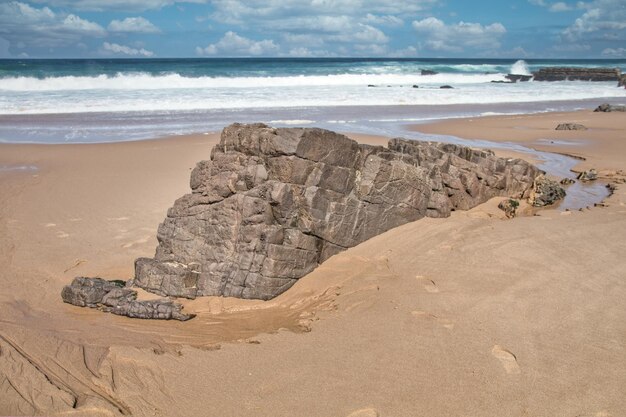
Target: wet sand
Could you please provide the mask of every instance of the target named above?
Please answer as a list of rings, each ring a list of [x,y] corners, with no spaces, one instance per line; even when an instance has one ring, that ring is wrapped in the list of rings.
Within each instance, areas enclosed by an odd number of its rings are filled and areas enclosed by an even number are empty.
[[[0,167],[37,166],[37,170],[0,171],[0,406],[0,415],[275,416],[575,416],[621,416],[626,408],[623,392],[626,388],[626,259],[626,188],[618,171],[626,168],[626,124],[622,115],[579,113],[448,121],[418,128],[428,132],[494,140],[505,138],[530,144],[541,138],[587,142],[575,150],[619,188],[604,206],[578,212],[538,211],[538,215],[505,220],[495,200],[447,219],[423,219],[385,233],[330,259],[284,294],[269,302],[213,298],[185,301],[185,309],[199,316],[187,323],[134,320],[62,304],[59,291],[77,275],[127,279],[132,276],[134,258],[154,254],[157,227],[174,200],[188,191],[189,172],[198,160],[208,158],[217,135],[188,136],[150,141],[94,145],[0,145]],[[587,132],[553,132],[549,127],[563,119],[593,127]],[[569,146],[536,145],[561,152]],[[383,138],[356,138],[380,145]]]

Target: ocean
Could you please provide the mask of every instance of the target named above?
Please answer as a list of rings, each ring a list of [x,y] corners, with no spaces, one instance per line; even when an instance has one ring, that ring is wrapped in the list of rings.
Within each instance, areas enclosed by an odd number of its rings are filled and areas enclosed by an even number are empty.
[[[513,84],[491,83],[505,80],[506,74],[529,74],[541,67],[562,66],[585,67],[617,67],[626,73],[626,60],[532,60],[438,59],[151,59],[61,60],[0,60],[0,142],[75,143],[135,140],[178,134],[215,131],[232,122],[263,122],[279,126],[316,126],[345,131],[398,135],[400,126],[444,118],[589,108],[602,102],[626,103],[626,90],[618,88],[614,82],[526,82]],[[421,75],[421,70],[436,71],[436,75]],[[452,89],[440,89],[447,84]]]

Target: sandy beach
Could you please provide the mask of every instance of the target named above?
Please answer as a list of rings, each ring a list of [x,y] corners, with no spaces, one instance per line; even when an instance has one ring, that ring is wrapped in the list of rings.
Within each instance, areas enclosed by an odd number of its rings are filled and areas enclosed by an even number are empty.
[[[394,229],[333,257],[280,296],[268,302],[207,297],[184,301],[185,309],[198,317],[185,323],[135,320],[63,304],[59,291],[76,276],[99,276],[109,279],[131,279],[135,258],[154,255],[157,228],[175,199],[188,192],[190,171],[199,160],[208,159],[219,134],[194,135],[125,143],[78,145],[0,145],[0,278],[0,415],[161,416],[336,416],[340,417],[457,416],[552,416],[616,417],[626,415],[626,279],[626,185],[626,113],[579,112],[450,120],[413,127],[420,132],[519,143],[529,147],[583,157],[577,169],[597,168],[602,179],[618,187],[602,206],[578,211],[540,210],[508,221],[497,207],[500,198],[444,219],[424,219]],[[583,123],[589,131],[553,131],[558,122]],[[385,144],[384,137],[350,135],[361,143]]]

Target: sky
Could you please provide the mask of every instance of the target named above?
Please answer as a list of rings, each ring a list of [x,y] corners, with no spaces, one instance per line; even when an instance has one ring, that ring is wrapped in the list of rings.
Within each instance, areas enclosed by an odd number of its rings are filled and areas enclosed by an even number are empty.
[[[0,0],[0,58],[139,58],[162,57],[385,57],[565,58],[626,58],[626,0],[553,1],[549,0],[276,0]]]

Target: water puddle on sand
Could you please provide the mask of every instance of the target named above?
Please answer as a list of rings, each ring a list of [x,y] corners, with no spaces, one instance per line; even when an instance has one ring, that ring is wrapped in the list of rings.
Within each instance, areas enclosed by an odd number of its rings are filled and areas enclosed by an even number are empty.
[[[518,144],[505,142],[494,142],[483,140],[469,140],[447,135],[424,134],[419,132],[409,132],[405,131],[400,135],[411,139],[451,143],[478,148],[513,151],[519,153],[528,155],[538,161],[537,167],[544,171],[549,175],[560,179],[565,178],[576,179],[576,175],[572,170],[580,161],[570,156],[554,153],[535,150]],[[575,183],[564,187],[566,191],[566,198],[555,208],[560,211],[582,209],[601,202],[610,195],[606,182],[600,181],[583,182],[577,181]],[[571,145],[579,145],[579,142],[567,142]]]
[[[540,139],[535,142],[536,144],[547,146],[580,146],[585,144],[589,142],[584,140],[580,141],[561,140],[553,139]]]
[[[4,165],[0,164],[0,174],[4,173],[23,172],[27,173],[30,172],[34,172],[38,171],[38,167],[33,165]]]

